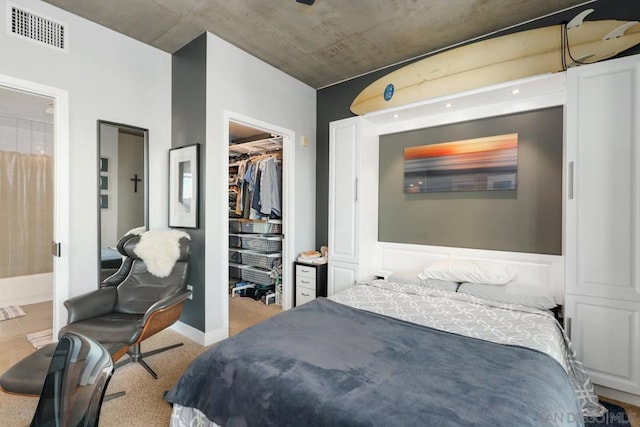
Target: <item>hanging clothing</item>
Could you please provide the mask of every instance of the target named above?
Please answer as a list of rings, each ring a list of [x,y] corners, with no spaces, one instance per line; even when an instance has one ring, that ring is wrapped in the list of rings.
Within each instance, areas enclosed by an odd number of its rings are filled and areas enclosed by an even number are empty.
[[[262,173],[258,164],[255,169],[256,169],[256,174],[254,180],[252,200],[250,218],[253,219],[260,219],[260,211],[261,181],[261,177]]]
[[[238,192],[235,209],[234,213],[241,217],[243,213],[243,201],[245,192],[244,189],[245,184],[244,177],[246,169],[247,162],[248,161],[244,160],[239,162],[238,167],[237,175],[238,179]]]
[[[232,206],[231,197],[229,205],[230,215],[252,219],[271,218],[280,218],[282,214],[282,172],[281,161],[272,155],[261,155],[236,163],[238,170],[236,174],[237,186],[235,190],[230,190],[236,193],[233,197],[234,203]]]
[[[277,161],[275,157],[266,158],[261,164],[262,176],[262,181],[261,208],[260,212],[265,215],[269,216],[274,215],[280,218],[281,214],[281,181],[278,180]]]

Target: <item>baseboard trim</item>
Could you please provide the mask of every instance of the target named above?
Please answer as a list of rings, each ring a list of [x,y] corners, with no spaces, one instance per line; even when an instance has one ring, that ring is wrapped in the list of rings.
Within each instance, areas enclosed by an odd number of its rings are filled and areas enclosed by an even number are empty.
[[[205,333],[205,346],[211,345],[221,341],[229,337],[228,328],[220,328],[209,332]]]
[[[181,321],[178,321],[171,326],[171,329],[200,345],[204,346],[208,346],[228,338],[228,329],[222,328],[205,333]]]
[[[204,333],[201,331],[187,324],[180,321],[175,322],[170,328],[175,331],[198,344],[204,346]]]
[[[617,400],[623,402],[638,406],[640,406],[640,396],[622,391],[603,386],[598,385],[594,385],[595,391],[598,395]]]

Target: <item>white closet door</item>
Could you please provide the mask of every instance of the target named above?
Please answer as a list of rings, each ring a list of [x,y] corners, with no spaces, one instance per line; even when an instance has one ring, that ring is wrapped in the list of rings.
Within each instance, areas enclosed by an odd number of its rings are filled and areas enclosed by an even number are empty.
[[[638,275],[640,230],[640,113],[638,105],[640,101],[640,61],[637,56],[569,69],[568,73],[567,112],[567,171],[566,236],[566,300],[565,317],[576,350],[588,371],[594,383],[630,393],[640,394],[640,279]]]
[[[611,388],[636,394],[640,394],[640,328],[640,303],[577,295],[568,295],[565,308],[565,315],[572,325],[567,326],[575,350],[588,370],[593,383]]]
[[[358,176],[358,127],[357,118],[342,120],[330,123],[329,186],[329,259],[333,261],[352,262],[358,262],[358,196],[359,187]]]
[[[355,284],[359,275],[359,268],[358,264],[337,262],[330,262],[328,265],[328,287],[327,292],[329,296],[346,289]]]
[[[569,181],[567,212],[567,292],[627,300],[640,301],[640,279],[638,275],[640,230],[640,150],[639,143],[640,136],[639,85],[638,58],[633,61],[611,61],[569,70],[568,78],[567,131],[567,150]]]

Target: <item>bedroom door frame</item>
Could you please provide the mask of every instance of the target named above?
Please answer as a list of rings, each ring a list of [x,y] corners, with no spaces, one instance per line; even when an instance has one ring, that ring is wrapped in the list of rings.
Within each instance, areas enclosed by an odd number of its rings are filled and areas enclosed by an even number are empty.
[[[62,89],[6,75],[0,73],[0,85],[12,89],[47,97],[53,99],[54,117],[53,123],[54,153],[53,179],[54,191],[53,218],[53,243],[58,247],[59,255],[53,257],[53,317],[52,328],[56,331],[63,327],[66,323],[65,309],[63,303],[69,297],[70,260],[68,255],[70,243],[69,206],[69,194],[70,190],[69,169],[69,111],[68,92]]]
[[[230,122],[240,123],[247,126],[278,134],[283,136],[283,146],[282,150],[283,158],[282,185],[282,231],[283,235],[282,274],[283,293],[282,298],[282,307],[284,311],[293,307],[293,289],[291,269],[293,264],[293,255],[294,251],[293,232],[295,228],[295,217],[293,207],[292,196],[295,192],[295,183],[293,171],[295,170],[295,148],[294,143],[296,139],[295,131],[265,122],[237,113],[224,111],[224,140],[228,142],[224,145],[225,152],[223,156],[226,160],[226,164],[222,171],[225,176],[223,182],[227,185],[227,179],[229,147],[229,126]],[[224,327],[228,332],[229,320],[228,287],[221,287],[224,304]],[[227,237],[222,240],[220,250],[222,254],[226,254],[226,265],[228,262],[228,223],[222,225],[225,230],[223,235]],[[227,278],[223,283],[228,283],[228,269],[222,274]],[[225,209],[224,218],[228,217],[228,213]],[[223,207],[227,208],[228,202]]]

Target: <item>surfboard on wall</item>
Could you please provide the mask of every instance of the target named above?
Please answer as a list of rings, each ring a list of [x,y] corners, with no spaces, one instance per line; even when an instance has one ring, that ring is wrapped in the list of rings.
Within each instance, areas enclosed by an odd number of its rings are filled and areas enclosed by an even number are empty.
[[[529,30],[477,42],[434,55],[408,65],[390,73],[367,86],[354,100],[350,108],[353,113],[359,115],[477,88],[541,74],[563,71],[572,66],[597,62],[609,58],[640,43],[640,26],[637,21],[604,20],[592,21],[582,21],[593,9],[582,12],[565,25],[556,25]]]

